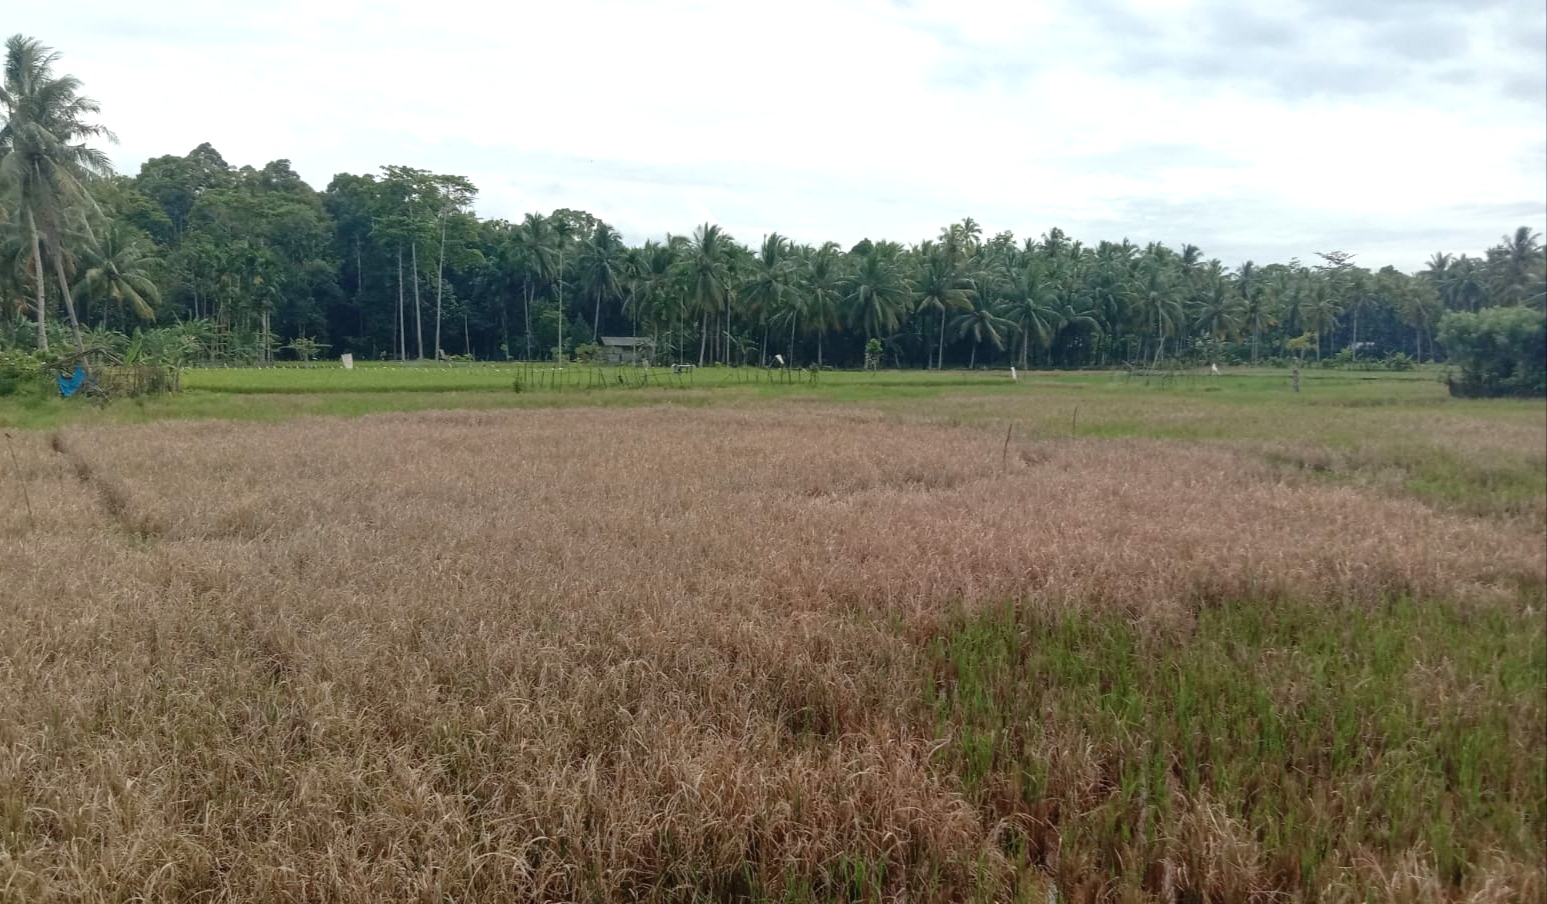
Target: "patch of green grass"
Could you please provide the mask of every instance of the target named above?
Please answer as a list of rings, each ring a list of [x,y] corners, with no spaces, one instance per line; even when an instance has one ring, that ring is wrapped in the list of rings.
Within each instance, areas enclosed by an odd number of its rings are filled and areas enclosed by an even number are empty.
[[[1405,487],[1416,496],[1437,504],[1460,508],[1476,514],[1519,513],[1530,512],[1547,492],[1547,457],[1535,455],[1508,461],[1490,461],[1464,456],[1445,450],[1432,450],[1415,461],[1403,463],[1408,476]]]
[[[645,387],[676,389],[730,389],[805,390],[825,394],[837,389],[873,394],[904,390],[1013,386],[1007,372],[927,371],[885,371],[879,372],[823,371],[815,375],[801,370],[787,373],[751,367],[701,367],[674,374],[669,367],[654,368],[528,365],[513,363],[488,363],[468,365],[404,364],[359,366],[350,371],[333,364],[298,367],[237,368],[189,368],[182,373],[184,388],[229,393],[357,393],[473,391],[513,391],[518,381],[524,392],[561,392],[590,389],[624,390]]]
[[[187,369],[182,394],[100,403],[80,398],[64,400],[41,387],[0,399],[0,428],[46,429],[68,424],[143,423],[169,419],[281,420],[301,416],[349,417],[395,411],[656,405],[861,404],[891,417],[1012,432],[1020,440],[1072,436],[1100,439],[1145,438],[1235,445],[1281,468],[1329,480],[1415,496],[1429,504],[1473,514],[1547,518],[1547,455],[1540,438],[1547,429],[1547,413],[1538,401],[1452,399],[1432,372],[1370,373],[1305,369],[1300,393],[1291,392],[1287,374],[1267,369],[1229,369],[1221,376],[1141,377],[1113,371],[1025,372],[1014,382],[1006,371],[773,372],[754,368],[705,367],[679,376],[655,367],[647,381],[639,368],[544,367],[506,363],[459,365],[366,363],[349,372],[331,362],[305,367]]]
[[[1194,802],[1209,800],[1242,828],[1242,838],[1217,840],[1254,846],[1265,863],[1261,875],[1239,876],[1234,886],[1308,890],[1324,887],[1360,855],[1392,867],[1408,850],[1425,850],[1435,873],[1455,889],[1493,852],[1540,864],[1547,818],[1547,698],[1547,628],[1539,607],[1467,608],[1401,601],[1379,611],[1262,602],[1234,604],[1200,611],[1193,635],[1182,640],[1145,636],[1120,617],[1069,617],[1052,622],[1008,608],[962,621],[931,644],[933,671],[924,699],[949,743],[939,756],[991,814],[1056,813],[1064,882],[1087,870],[1137,890],[1151,864],[1195,860],[1185,815]],[[1188,889],[1219,898],[1224,886]],[[1197,864],[1187,873],[1200,883],[1205,870]]]
[[[1328,481],[1411,494],[1431,505],[1481,516],[1524,516],[1541,520],[1547,509],[1547,454],[1505,454],[1493,449],[1474,450],[1470,454],[1416,437],[1389,435],[1368,438],[1364,443],[1337,446],[1304,445],[1266,450],[1262,455],[1269,463]]]

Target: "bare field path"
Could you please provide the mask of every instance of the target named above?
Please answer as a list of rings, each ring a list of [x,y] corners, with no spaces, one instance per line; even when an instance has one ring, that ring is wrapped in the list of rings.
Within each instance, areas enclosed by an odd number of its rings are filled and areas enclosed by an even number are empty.
[[[1343,421],[1275,440],[1258,412],[1241,416],[1239,440],[1145,427],[1167,410],[1088,409],[1064,428],[1063,407],[964,397],[906,408],[888,403],[440,412],[247,424],[217,421],[61,428],[13,439],[31,510],[11,479],[0,515],[0,900],[760,900],[1045,898],[1050,884],[1074,900],[1196,893],[1222,900],[1297,896],[1506,900],[1543,891],[1544,719],[1541,609],[1547,577],[1540,499],[1528,477],[1544,441],[1531,422],[1439,420],[1421,443],[1406,430],[1422,413],[1373,411],[1369,440],[1340,441]],[[1219,723],[1201,770],[1185,700],[1191,672],[1254,676],[1238,722]],[[1388,712],[1357,692],[1319,716],[1317,695],[1348,674],[1406,702]],[[1303,774],[1289,792],[1263,791],[1263,774],[1287,764]],[[1237,703],[1223,684],[1202,705],[1224,713]],[[1385,809],[1357,817],[1332,799]]]

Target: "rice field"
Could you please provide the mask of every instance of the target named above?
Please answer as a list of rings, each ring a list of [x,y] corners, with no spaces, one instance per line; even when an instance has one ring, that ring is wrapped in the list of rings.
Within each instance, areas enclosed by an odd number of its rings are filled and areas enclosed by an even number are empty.
[[[948,373],[879,392],[854,374],[817,386],[514,393],[483,409],[303,416],[283,405],[246,421],[154,409],[52,417],[40,429],[12,430],[0,500],[0,901],[1521,901],[1547,895],[1547,415],[1538,404],[1451,401],[1429,381],[1353,382],[1290,397],[1268,381],[1149,387],[1094,377],[980,385]],[[266,389],[231,398],[315,397]]]

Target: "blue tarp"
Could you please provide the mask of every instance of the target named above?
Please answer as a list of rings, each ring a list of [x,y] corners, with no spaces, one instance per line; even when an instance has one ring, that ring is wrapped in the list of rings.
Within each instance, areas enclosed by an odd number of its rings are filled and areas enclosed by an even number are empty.
[[[86,381],[86,373],[81,365],[77,364],[73,374],[68,377],[62,376],[57,377],[60,393],[65,399],[74,395]]]

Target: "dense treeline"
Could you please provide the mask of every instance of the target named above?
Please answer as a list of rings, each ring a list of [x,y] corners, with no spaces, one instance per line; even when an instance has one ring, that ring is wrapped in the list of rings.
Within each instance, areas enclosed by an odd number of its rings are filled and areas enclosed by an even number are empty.
[[[660,361],[758,363],[857,365],[878,346],[885,366],[954,367],[1010,362],[1024,367],[1161,366],[1176,359],[1257,361],[1291,354],[1355,361],[1434,359],[1443,314],[1509,306],[1542,312],[1547,285],[1541,236],[1522,226],[1479,258],[1438,253],[1418,274],[1362,267],[1351,254],[1330,251],[1306,260],[1227,268],[1195,247],[1103,241],[1089,246],[1053,228],[1037,239],[985,233],[969,218],[912,245],[867,239],[852,247],[799,244],[773,233],[749,245],[713,224],[632,247],[608,223],[580,210],[528,214],[518,222],[479,219],[472,211],[477,189],[465,178],[394,165],[373,174],[339,174],[319,193],[280,159],[258,168],[231,165],[211,145],[145,162],[135,176],[112,174],[96,143],[108,137],[76,80],[53,73],[54,53],[20,36],[8,42],[0,165],[5,201],[0,263],[4,343],[22,347],[84,342],[154,324],[159,351],[186,360],[260,361],[346,352],[369,358],[537,359],[585,354],[600,335],[652,336]]]

